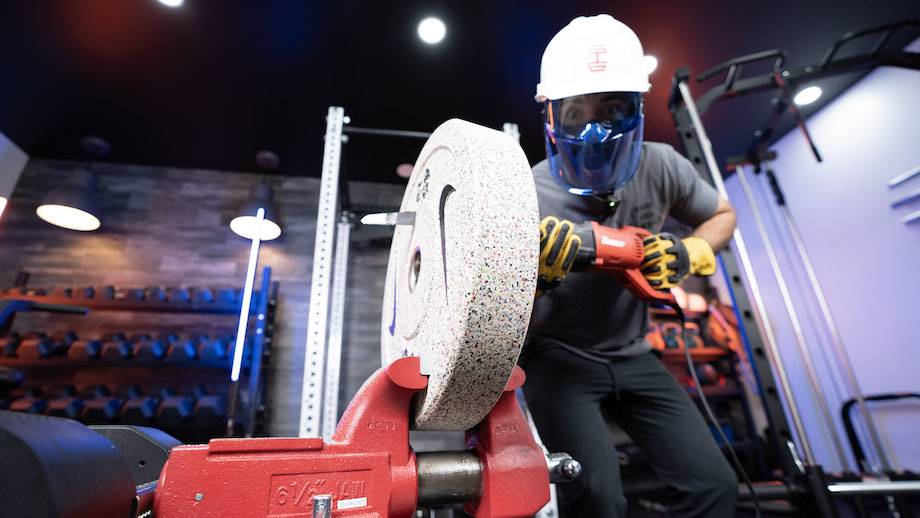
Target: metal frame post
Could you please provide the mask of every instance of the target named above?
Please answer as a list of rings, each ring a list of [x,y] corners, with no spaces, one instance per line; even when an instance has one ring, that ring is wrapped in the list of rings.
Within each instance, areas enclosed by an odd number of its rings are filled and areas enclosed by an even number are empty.
[[[779,451],[784,474],[788,477],[805,477],[812,497],[805,502],[823,517],[833,518],[837,516],[836,508],[832,500],[822,468],[815,461],[788,380],[766,313],[761,293],[740,232],[735,228],[732,245],[720,252],[720,262],[727,277],[735,304],[735,309],[744,338],[752,352],[751,358],[760,384],[766,412],[771,425],[770,434]],[[728,198],[720,171],[688,85],[689,71],[682,67],[675,74],[671,98],[669,104],[678,134],[690,159],[703,177],[715,187],[721,196]],[[798,456],[778,393],[769,361],[765,353],[765,345],[769,348],[808,465],[803,466]],[[736,248],[757,305],[753,306],[747,294],[732,248]],[[743,329],[759,329],[761,333],[746,333]],[[761,320],[755,318],[755,310]],[[762,337],[767,336],[766,345]]]
[[[783,392],[787,398],[797,434],[809,464],[814,464],[814,456],[804,434],[804,429],[788,381],[785,370],[778,356],[775,338],[767,323],[762,297],[740,232],[736,228],[731,247],[727,247],[720,252],[721,265],[734,299],[736,313],[745,339],[751,353],[750,357],[760,385],[764,406],[770,425],[770,438],[779,450],[783,473],[790,477],[802,472],[798,454],[794,448],[793,438],[767,355],[768,350],[775,361]],[[728,198],[720,172],[688,86],[689,72],[685,67],[676,71],[669,106],[678,135],[689,158],[703,178],[715,187],[721,196]],[[744,285],[738,264],[739,260],[743,264],[754,297],[758,302],[756,307],[752,304]],[[745,333],[744,329],[759,329],[760,333]]]
[[[327,439],[332,437],[339,419],[338,410],[338,403],[344,311],[350,232],[350,223],[347,214],[343,214],[336,228],[336,243],[334,259],[329,331],[323,395],[323,410],[321,428],[323,438]]]
[[[318,437],[320,432],[323,369],[325,365],[327,325],[329,302],[329,286],[332,262],[332,246],[335,230],[336,201],[345,117],[343,107],[329,107],[327,114],[322,171],[311,282],[307,341],[304,362],[299,437]]]
[[[248,384],[249,405],[247,409],[247,415],[244,432],[246,437],[254,437],[256,430],[256,421],[260,417],[259,412],[263,406],[261,399],[264,392],[265,378],[263,374],[263,360],[270,349],[273,340],[274,316],[278,286],[278,282],[271,283],[271,268],[266,266],[263,270],[257,310],[257,319],[255,325],[255,334],[251,353]]]

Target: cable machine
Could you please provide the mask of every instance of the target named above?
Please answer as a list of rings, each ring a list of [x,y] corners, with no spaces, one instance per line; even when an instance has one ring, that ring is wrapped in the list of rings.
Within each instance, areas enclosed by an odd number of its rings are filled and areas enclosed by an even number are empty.
[[[821,465],[817,463],[803,423],[799,407],[791,390],[787,370],[777,348],[777,341],[765,312],[763,297],[740,231],[736,229],[731,246],[721,253],[720,262],[732,292],[739,324],[748,331],[744,335],[761,387],[765,409],[770,425],[768,438],[779,449],[780,465],[786,486],[785,497],[821,516],[834,518],[838,515],[832,496],[883,495],[892,516],[912,516],[906,502],[894,495],[920,491],[920,480],[896,480],[887,456],[844,348],[797,227],[784,201],[769,160],[776,156],[766,151],[767,142],[781,116],[788,109],[807,140],[817,161],[821,156],[792,100],[790,85],[856,71],[867,71],[879,66],[892,66],[920,70],[920,53],[884,50],[894,31],[907,27],[920,27],[920,20],[909,20],[875,28],[847,33],[833,44],[819,63],[794,70],[783,69],[786,52],[774,50],[743,56],[727,61],[700,75],[697,82],[726,71],[725,82],[694,99],[689,88],[690,72],[684,67],[675,72],[669,106],[679,137],[688,156],[703,177],[728,199],[720,170],[700,117],[717,101],[765,91],[778,92],[773,111],[765,127],[756,132],[752,144],[742,157],[728,160],[729,171],[737,173],[752,210],[795,333],[797,345],[806,366],[811,388],[842,467],[848,471],[847,459],[834,428],[830,411],[820,389],[812,357],[805,343],[800,321],[783,275],[778,266],[772,244],[768,239],[743,169],[744,164],[752,164],[757,172],[764,163],[769,181],[808,277],[854,397],[852,402],[858,404],[881,465],[877,467],[857,455],[857,473],[874,476],[872,482],[862,482],[858,476],[837,482],[830,482]],[[862,36],[874,36],[878,38],[868,53],[844,58],[836,57],[842,45]],[[770,73],[749,78],[739,78],[743,65],[771,59],[774,67]],[[858,516],[867,516],[862,501],[857,498],[854,503]],[[767,498],[776,488],[761,487],[758,493]],[[780,392],[786,400],[792,427],[783,407]],[[771,359],[779,382],[778,386],[771,369]],[[743,278],[747,280],[750,291],[745,289]]]

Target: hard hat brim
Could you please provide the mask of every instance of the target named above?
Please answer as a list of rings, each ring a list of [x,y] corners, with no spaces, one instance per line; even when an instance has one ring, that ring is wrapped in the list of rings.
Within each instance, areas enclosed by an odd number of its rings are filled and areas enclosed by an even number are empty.
[[[600,77],[592,81],[582,79],[569,85],[556,85],[550,86],[540,82],[537,86],[535,98],[537,102],[560,99],[572,96],[606,92],[631,92],[646,93],[650,88],[650,83],[646,81],[629,81],[622,78],[613,82],[610,77]]]

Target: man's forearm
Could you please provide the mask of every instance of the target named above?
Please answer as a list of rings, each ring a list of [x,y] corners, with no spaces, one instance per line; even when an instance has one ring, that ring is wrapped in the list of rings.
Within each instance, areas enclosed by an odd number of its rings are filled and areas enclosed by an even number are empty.
[[[706,240],[716,253],[726,246],[728,242],[731,238],[736,224],[736,215],[734,210],[728,202],[721,198],[714,215],[694,229],[691,235]]]

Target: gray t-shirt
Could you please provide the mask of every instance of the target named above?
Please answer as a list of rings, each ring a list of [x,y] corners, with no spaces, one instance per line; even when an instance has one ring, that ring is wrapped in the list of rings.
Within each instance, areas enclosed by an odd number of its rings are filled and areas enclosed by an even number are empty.
[[[614,215],[605,218],[605,201],[596,197],[570,194],[555,183],[550,173],[548,161],[544,160],[532,168],[537,191],[540,217],[553,216],[577,223],[591,221],[614,228],[626,225],[641,227],[657,234],[668,215],[687,225],[695,226],[710,218],[715,212],[718,202],[718,193],[702,179],[689,161],[667,144],[644,142],[638,170],[634,178],[619,190],[621,200]],[[546,292],[535,303],[524,351],[525,356],[547,346],[560,346],[586,357],[599,361],[615,360],[639,355],[652,349],[644,338],[648,330],[648,309],[646,304],[635,298],[612,276],[592,273],[570,273],[559,286]]]

